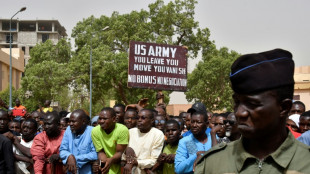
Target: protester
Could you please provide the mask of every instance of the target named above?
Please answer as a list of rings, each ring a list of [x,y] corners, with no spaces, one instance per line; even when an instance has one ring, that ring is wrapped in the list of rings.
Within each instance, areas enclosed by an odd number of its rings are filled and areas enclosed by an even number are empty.
[[[65,167],[65,171],[68,173],[73,173],[78,174],[76,173],[87,174],[92,174],[92,167],[91,162],[97,160],[97,154],[93,143],[91,137],[91,132],[94,127],[86,125],[88,124],[87,118],[88,116],[83,110],[79,109],[72,112],[70,116],[69,123],[70,126],[66,129],[59,149],[60,153],[60,157]]]
[[[224,113],[222,113],[216,116],[214,126],[212,130],[211,131],[212,146],[216,146],[215,145],[223,142],[227,143],[231,141],[226,137],[226,124],[223,122],[227,120],[227,115]]]
[[[63,172],[63,166],[61,162],[60,163],[59,148],[65,131],[60,129],[60,116],[55,112],[49,112],[45,115],[44,120],[44,131],[39,134],[34,138],[33,143],[31,148],[31,152],[34,162],[34,170],[36,174],[52,174],[50,173],[58,174],[62,174]]]
[[[137,111],[134,109],[128,109],[125,113],[124,118],[124,122],[125,126],[129,129],[136,127],[137,123]]]
[[[162,131],[163,132],[164,132],[164,128],[165,124],[166,121],[164,116],[162,115],[155,115],[154,120],[155,118],[154,122],[155,124],[155,128],[156,128]]]
[[[116,114],[116,122],[122,124],[124,124],[124,118],[125,110],[125,106],[122,104],[115,104],[113,108]]]
[[[20,139],[16,137],[14,137],[14,143],[13,151],[15,155],[15,160],[16,160],[15,164],[16,168],[16,173],[19,174],[25,174],[29,173],[34,174],[33,165],[32,155],[31,154],[30,149],[33,143],[33,140],[36,135],[38,126],[36,121],[35,120],[30,118],[30,119],[25,120],[22,124],[22,139]]]
[[[215,125],[216,115],[213,115],[210,120],[208,127],[212,129],[213,129]]]
[[[306,108],[304,103],[300,101],[295,101],[292,106],[291,111],[290,109],[290,114],[288,115],[298,114],[300,115],[306,111]]]
[[[16,99],[15,101],[15,105],[16,104],[12,110],[12,112],[13,118],[17,120],[18,121],[20,121],[21,117],[24,117],[27,112],[27,111],[25,106],[21,105],[21,103],[19,99]]]
[[[309,158],[310,154],[309,148],[298,142],[286,127],[286,121],[292,105],[292,100],[294,89],[294,63],[290,52],[280,49],[277,49],[269,51],[255,54],[244,55],[240,57],[232,64],[230,78],[231,84],[234,94],[233,94],[235,114],[238,122],[238,129],[242,135],[242,139],[226,144],[221,144],[209,151],[199,160],[194,172],[198,174],[203,173],[205,174],[222,173],[309,173],[310,169],[310,160],[304,160]]]
[[[163,151],[161,155],[158,157],[157,162],[156,168],[162,168],[162,170],[161,170],[163,174],[174,174],[174,164],[176,151],[178,147],[179,139],[180,139],[181,131],[180,126],[176,120],[168,120],[165,125],[165,135],[167,138],[167,143],[169,143],[165,146]],[[153,166],[153,170],[155,170],[154,168]]]
[[[228,137],[228,138],[230,142],[240,139],[241,135],[239,131],[238,130],[238,126],[236,118],[234,113],[229,113],[228,117],[227,115],[227,120],[224,120],[224,124],[226,125],[226,129],[225,136]]]
[[[287,127],[291,132],[295,138],[297,138],[301,136],[301,133],[299,133],[299,129],[297,125],[293,120],[289,119],[286,120],[286,125]],[[293,114],[296,115],[298,114]]]
[[[35,111],[31,113],[31,117],[36,120],[36,121],[38,125],[38,129],[37,131],[38,133],[43,131],[43,115],[42,113],[38,111]]]
[[[211,120],[212,116],[213,118],[213,113],[208,111],[207,113],[208,117],[208,121],[210,124]]]
[[[193,173],[193,166],[196,159],[196,158],[201,156],[207,151],[211,148],[212,144],[211,137],[210,133],[207,134],[206,131],[208,123],[208,117],[206,112],[195,111],[191,116],[191,132],[193,133],[181,139],[179,143],[175,158],[175,172],[179,174],[180,173]]]
[[[98,124],[101,125],[96,127],[92,130],[91,134],[93,142],[98,153],[98,158],[101,164],[96,168],[100,171],[104,173],[111,173],[116,174],[120,173],[121,169],[120,163],[122,155],[126,148],[127,147],[129,135],[127,127],[122,124],[116,122],[117,118],[116,113],[112,108],[107,107],[102,109],[99,115]]]
[[[60,129],[65,130],[67,129],[69,121],[69,119],[65,117],[61,117],[60,122]]]
[[[299,127],[297,125],[293,120],[289,119],[287,119],[286,122],[286,126],[290,127],[293,131],[298,132],[299,131]]]
[[[129,130],[129,143],[127,149],[126,147],[125,156],[126,164],[124,168],[124,174],[132,174],[130,173],[140,174],[149,173],[156,162],[158,157],[161,153],[163,147],[164,141],[164,134],[159,129],[152,127],[154,120],[154,116],[153,112],[149,109],[141,109],[138,114],[138,119],[137,128],[133,128]]]
[[[12,131],[16,131],[14,132],[20,133],[21,131],[21,125],[19,121],[13,120],[14,121],[10,121],[8,124],[8,128]]]
[[[44,103],[44,107],[42,107],[40,106],[39,110],[41,111],[39,112],[47,113],[48,112],[52,112],[53,110],[53,108],[49,105],[51,105],[51,101],[50,100],[46,100]]]
[[[3,174],[15,174],[14,159],[14,157],[12,149],[12,144],[10,140],[4,136],[0,134],[0,173]]]
[[[188,117],[186,119],[186,123],[188,128],[189,126],[189,130],[183,134],[182,133],[182,137],[185,137],[192,134],[192,131],[190,130],[191,126],[191,115],[196,112],[200,112],[206,114],[207,114],[207,112],[206,108],[204,104],[200,102],[197,102],[193,104],[191,108],[189,108],[187,112],[188,112]],[[206,129],[206,134],[209,134],[211,131],[211,129],[209,128]]]
[[[181,116],[174,116],[172,119],[176,121],[177,121],[180,126],[180,128],[181,134],[185,133],[184,130],[184,124],[183,120]]]
[[[13,135],[18,136],[20,136],[20,133],[14,131],[9,129],[8,122],[9,124],[9,117],[8,112],[1,109],[0,110],[0,134],[2,134],[10,139],[14,138],[13,137]]]
[[[180,118],[182,118],[184,123],[186,122],[186,118],[188,114],[187,112],[181,112],[179,115]]]
[[[310,130],[310,111],[305,111],[307,112],[302,113],[299,119],[299,129],[300,133],[303,133],[309,130]]]
[[[157,115],[162,116],[166,119],[164,120],[168,120],[167,117],[166,110],[165,109],[165,105],[163,104],[157,104],[157,105],[154,109],[158,112]]]

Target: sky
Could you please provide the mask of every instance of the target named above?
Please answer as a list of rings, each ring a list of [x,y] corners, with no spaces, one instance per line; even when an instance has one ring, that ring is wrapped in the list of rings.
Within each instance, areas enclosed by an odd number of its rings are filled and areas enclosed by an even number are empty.
[[[243,54],[259,52],[279,48],[285,49],[292,52],[294,61],[296,66],[306,66],[310,65],[310,58],[306,57],[310,54],[310,1],[308,0],[198,0],[195,12],[195,19],[198,21],[201,28],[209,28],[211,35],[211,40],[214,40],[218,48],[225,47]],[[6,4],[1,9],[0,14],[0,18],[6,19],[10,18],[22,7],[27,7],[26,11],[19,13],[14,17],[21,20],[30,19],[57,19],[66,28],[68,36],[71,37],[71,32],[76,23],[92,15],[99,17],[102,15],[111,16],[113,11],[117,11],[121,14],[128,13],[134,10],[148,9],[148,4],[155,2],[155,0],[67,0],[54,0],[50,1],[44,0],[0,0],[1,4]],[[184,94],[180,92],[175,92],[171,95],[170,103],[179,104],[187,104]],[[189,61],[189,71],[192,71],[199,60],[199,58]],[[169,0],[164,1],[169,3]]]

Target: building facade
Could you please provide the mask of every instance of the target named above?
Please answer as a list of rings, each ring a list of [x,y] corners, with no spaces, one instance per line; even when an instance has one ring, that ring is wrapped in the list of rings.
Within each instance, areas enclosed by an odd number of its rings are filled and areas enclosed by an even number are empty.
[[[16,89],[18,89],[22,86],[20,86],[22,74],[24,71],[24,55],[23,51],[19,48],[13,48],[12,51],[12,86]],[[0,86],[0,91],[5,90],[9,85],[9,79],[10,57],[10,49],[8,48],[1,48],[0,51],[0,71],[1,75]]]
[[[30,50],[38,43],[44,42],[49,39],[55,44],[62,38],[67,36],[65,28],[61,26],[58,20],[12,20],[11,25],[11,29],[12,37],[11,35],[12,43],[12,48],[21,48],[24,53],[25,66],[30,58]],[[0,19],[0,48],[9,48],[10,40],[10,19]]]
[[[294,100],[299,100],[303,102],[306,106],[306,110],[309,110],[310,108],[310,66],[303,66],[299,67],[295,67],[295,71],[294,78],[295,82],[294,93]]]

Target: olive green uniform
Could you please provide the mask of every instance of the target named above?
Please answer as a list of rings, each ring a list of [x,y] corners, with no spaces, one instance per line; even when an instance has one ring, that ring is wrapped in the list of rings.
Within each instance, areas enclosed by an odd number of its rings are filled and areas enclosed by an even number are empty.
[[[197,163],[195,170],[195,174],[235,174],[239,173],[244,174],[299,174],[301,173],[310,174],[310,147],[303,144],[296,140],[293,135],[289,132],[288,136],[286,139],[278,149],[263,160],[260,160],[255,157],[247,152],[245,150],[242,143],[242,139],[227,144],[223,143],[216,146],[206,153]]]

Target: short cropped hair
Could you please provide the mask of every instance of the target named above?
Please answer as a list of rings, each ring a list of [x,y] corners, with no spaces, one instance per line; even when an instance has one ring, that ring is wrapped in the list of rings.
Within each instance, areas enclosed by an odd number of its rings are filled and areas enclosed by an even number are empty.
[[[103,111],[107,111],[110,112],[110,113],[112,117],[116,117],[116,113],[113,108],[109,107],[106,107],[102,109],[101,112]]]
[[[170,120],[168,120],[165,124],[165,128],[166,130],[166,126],[169,124],[174,124],[178,126],[176,127],[180,130],[181,129],[179,124],[176,120],[172,119]]]

